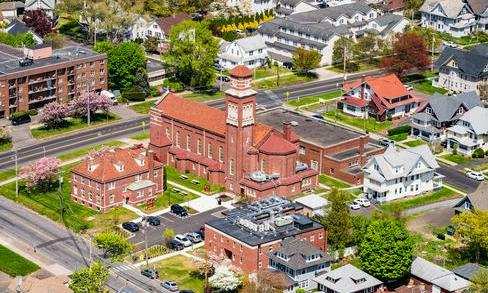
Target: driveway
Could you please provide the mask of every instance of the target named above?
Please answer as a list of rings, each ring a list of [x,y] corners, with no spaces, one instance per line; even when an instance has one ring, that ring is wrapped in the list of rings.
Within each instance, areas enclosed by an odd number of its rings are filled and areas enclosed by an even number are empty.
[[[181,218],[169,212],[160,215],[161,223],[159,226],[149,226],[147,229],[147,243],[148,247],[155,245],[162,244],[163,239],[162,236],[163,231],[167,228],[171,228],[178,234],[191,232],[199,230],[202,225],[209,221],[222,217],[222,211],[226,209],[223,207],[219,207],[208,211],[190,216],[185,218]],[[135,233],[129,240],[136,246],[136,250],[141,250],[145,247],[144,241],[145,237],[142,229]]]
[[[444,181],[468,193],[471,193],[475,191],[480,183],[477,181],[469,178],[465,176],[466,175],[455,168],[456,167],[446,165],[440,162],[440,168],[436,169],[438,173],[445,176]]]
[[[409,221],[407,225],[410,231],[417,232],[429,237],[432,236],[432,228],[439,227],[444,227],[450,224],[451,219],[454,215],[454,209],[451,207],[444,207],[442,208],[438,208],[422,214]]]

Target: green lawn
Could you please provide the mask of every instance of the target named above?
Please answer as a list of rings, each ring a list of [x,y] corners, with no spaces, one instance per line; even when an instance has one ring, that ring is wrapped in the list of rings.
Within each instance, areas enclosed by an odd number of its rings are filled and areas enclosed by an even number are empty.
[[[195,92],[183,95],[186,98],[199,102],[205,102],[219,99],[223,98],[224,94],[222,91],[217,91],[216,93],[202,92]]]
[[[366,119],[354,117],[343,113],[337,109],[325,112],[325,117],[333,121],[339,121],[352,126],[371,132],[381,132],[388,129],[392,127],[392,121],[378,121],[374,118],[368,118]]]
[[[20,276],[24,276],[28,275],[33,272],[37,271],[39,269],[38,265],[10,250],[4,246],[0,244],[0,271],[1,271],[13,277]]]
[[[405,142],[404,143],[404,144],[410,147],[414,147],[426,144],[426,142],[424,140],[420,139],[415,139],[417,140],[413,140]]]
[[[287,101],[287,104],[294,107],[298,107],[311,104],[316,103],[323,100],[330,100],[341,96],[343,91],[339,90],[335,90],[333,91],[327,92],[317,95],[307,96]]]
[[[437,92],[438,93],[443,94],[447,93],[447,90],[440,88],[432,86],[432,81],[430,80],[422,80],[424,81],[415,82],[411,84],[414,89],[418,91],[426,94],[431,95]]]
[[[175,256],[158,262],[155,266],[158,271],[161,280],[171,280],[176,282],[180,290],[186,289],[192,290],[195,292],[204,292],[204,279],[197,275],[195,272],[197,270],[196,265],[192,259],[184,256],[179,256]]]
[[[111,113],[107,114],[101,113],[97,113],[91,116],[91,122],[90,126],[88,126],[85,118],[74,118],[66,121],[65,127],[54,128],[54,129],[43,126],[37,128],[31,129],[32,136],[37,139],[41,139],[64,134],[74,131],[89,127],[93,127],[120,119],[121,118]]]
[[[264,78],[275,76],[277,75],[277,68],[275,67],[270,68],[268,67],[261,67],[254,70],[254,80]],[[279,73],[280,75],[292,72],[288,69],[283,67],[279,67]]]
[[[328,186],[332,188],[347,188],[352,186],[346,182],[340,180],[329,176],[324,174],[320,174],[319,177],[319,182]]]
[[[366,62],[361,62],[359,65],[358,70],[352,72],[355,72],[366,71],[376,69],[378,68],[378,66],[374,64],[364,63]],[[337,73],[344,73],[342,64],[338,65],[337,65],[329,67],[327,69]]]
[[[394,141],[399,142],[407,139],[408,137],[408,133],[402,133],[398,134],[387,136]]]
[[[293,75],[280,76],[279,81],[278,78],[273,78],[260,81],[256,81],[253,88],[265,90],[270,89],[292,85],[307,82],[315,79],[317,78],[309,75],[301,75],[291,74]]]
[[[151,108],[155,105],[156,101],[146,101],[141,103],[135,104],[130,106],[131,109],[138,113],[143,114],[148,114],[150,109]]]
[[[149,131],[145,130],[147,131],[143,131],[139,132],[129,138],[136,140],[142,140],[149,139]]]
[[[3,181],[10,179],[15,177],[16,173],[15,169],[8,169],[0,172],[0,182]]]
[[[87,155],[90,151],[95,150],[99,150],[105,147],[110,148],[121,147],[127,145],[123,142],[119,141],[111,141],[103,143],[94,145],[86,147],[75,149],[57,156],[59,160],[66,161],[77,158]]]
[[[211,194],[216,192],[223,191],[223,187],[218,185],[213,185],[209,184],[208,180],[197,176],[191,173],[183,174],[189,178],[187,179],[183,179],[180,177],[182,174],[172,167],[166,165],[166,173],[168,181],[172,181],[194,190],[201,192],[205,192],[205,186],[208,186]],[[193,179],[199,182],[198,184],[192,183]]]
[[[179,204],[199,197],[189,191],[187,195],[183,195],[179,192],[173,191],[173,186],[169,185],[168,188],[162,195],[158,196],[153,207],[147,208],[146,204],[139,205],[139,208],[144,211],[153,212],[159,210],[165,209],[173,204]]]
[[[412,208],[429,204],[458,196],[458,194],[454,191],[445,187],[440,188],[442,189],[432,192],[403,200],[399,200],[387,203],[381,204],[380,207],[382,210],[388,212],[401,211]]]
[[[445,154],[447,155],[442,155],[441,158],[442,158],[457,164],[461,164],[469,162],[472,159],[469,157],[458,154]]]
[[[4,152],[9,150],[11,149],[13,145],[12,142],[5,142],[0,144],[0,152]]]

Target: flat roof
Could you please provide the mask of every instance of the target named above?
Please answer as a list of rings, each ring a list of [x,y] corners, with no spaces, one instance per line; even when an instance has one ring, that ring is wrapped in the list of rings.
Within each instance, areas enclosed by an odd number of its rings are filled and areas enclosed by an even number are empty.
[[[149,73],[162,70],[165,70],[163,62],[155,60],[155,59],[148,58],[147,60],[146,67],[147,72]]]
[[[24,55],[21,49],[5,46],[0,46],[0,75],[18,72],[31,69],[73,61],[91,57],[101,56],[104,55],[93,51],[88,48],[80,46],[70,46],[55,50],[54,49],[51,57],[35,60],[34,59],[33,64],[26,66],[20,66],[19,61]]]
[[[326,147],[338,144],[346,141],[364,136],[362,133],[350,130],[341,126],[335,125],[325,121],[305,116],[296,112],[281,108],[277,108],[269,111],[265,111],[257,114],[257,120],[262,123],[271,126],[276,129],[281,131],[283,128],[283,122],[295,122],[298,124],[292,128],[298,136],[305,141],[313,143],[320,146]]]

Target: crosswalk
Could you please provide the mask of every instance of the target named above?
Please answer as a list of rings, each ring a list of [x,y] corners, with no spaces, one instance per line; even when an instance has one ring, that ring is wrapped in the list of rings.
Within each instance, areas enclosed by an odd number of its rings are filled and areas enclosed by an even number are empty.
[[[138,269],[135,265],[125,264],[119,264],[121,265],[117,265],[111,268],[115,272],[120,272],[132,270],[138,270]]]

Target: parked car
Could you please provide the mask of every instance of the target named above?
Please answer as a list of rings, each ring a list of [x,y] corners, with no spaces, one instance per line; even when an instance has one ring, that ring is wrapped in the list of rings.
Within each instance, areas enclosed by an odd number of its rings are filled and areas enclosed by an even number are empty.
[[[153,226],[159,226],[161,222],[159,217],[155,216],[148,216],[146,219],[147,223],[148,223]]]
[[[186,236],[190,241],[194,243],[198,243],[202,241],[202,239],[199,233],[193,232],[189,233]]]
[[[349,207],[353,210],[359,210],[361,207],[361,205],[355,202],[351,203]]]
[[[414,88],[410,85],[405,85],[406,90],[408,91],[412,91],[413,89]]]
[[[180,242],[176,240],[172,239],[174,240],[170,240],[168,244],[168,247],[172,250],[178,251],[184,249],[184,245]]]
[[[204,234],[205,227],[203,226],[201,226],[199,230],[194,232],[195,233],[196,233],[201,236],[200,237],[203,241],[205,238],[205,232]]]
[[[188,214],[187,210],[183,207],[177,204],[173,204],[170,209],[172,213],[173,213],[181,217],[185,217],[189,215]]]
[[[131,232],[135,232],[139,231],[139,225],[137,223],[131,222],[124,222],[122,225],[123,228]]]
[[[12,125],[18,125],[31,122],[31,118],[29,112],[27,111],[18,111],[20,112],[15,112],[11,114],[9,118],[10,120]]]
[[[324,120],[324,117],[320,114],[313,114],[312,117],[317,119]]]
[[[193,245],[192,244],[192,243],[185,235],[181,234],[177,234],[174,238],[174,240],[179,241],[181,243],[186,247]]]
[[[483,174],[479,172],[471,171],[470,171],[466,173],[466,176],[471,179],[473,179],[479,181],[483,181],[485,179]]]
[[[387,139],[382,139],[377,142],[382,146],[383,146],[387,147],[391,145],[395,145],[395,142],[393,140]]]
[[[369,207],[371,204],[369,200],[363,197],[359,197],[361,198],[356,199],[355,202],[360,205],[364,207]]]
[[[223,82],[230,82],[230,78],[227,76],[226,76],[221,75],[217,77],[217,80]]]
[[[141,275],[145,276],[151,279],[155,279],[159,278],[159,274],[157,270],[151,268],[147,268],[141,271]]]
[[[179,290],[177,284],[173,281],[165,281],[161,283],[162,287],[172,292],[178,292]]]

